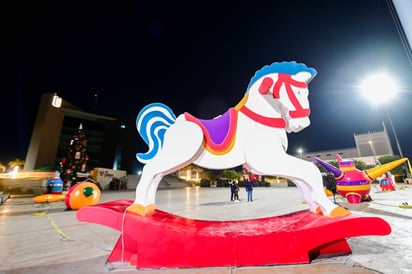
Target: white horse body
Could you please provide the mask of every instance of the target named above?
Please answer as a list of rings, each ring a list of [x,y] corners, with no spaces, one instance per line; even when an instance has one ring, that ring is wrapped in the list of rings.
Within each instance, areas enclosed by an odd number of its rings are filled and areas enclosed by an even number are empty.
[[[189,121],[183,113],[176,120],[165,132],[163,144],[155,156],[151,159],[146,161],[140,181],[137,187],[135,203],[130,210],[142,215],[150,214],[155,208],[155,196],[158,185],[162,177],[191,163],[210,169],[227,169],[242,165],[255,174],[285,177],[293,181],[299,189],[303,199],[307,202],[310,210],[330,216],[340,215],[349,213],[331,202],[324,193],[321,174],[317,167],[311,163],[286,154],[288,144],[286,132],[297,132],[310,125],[307,83],[314,77],[309,71],[301,71],[289,76],[277,72],[265,74],[251,84],[245,97],[235,108],[237,113],[235,138],[231,147],[222,153],[217,153],[206,148],[204,132],[199,124]],[[265,124],[265,120],[284,122],[284,127],[278,127],[271,124]],[[284,81],[289,79],[292,84]],[[278,77],[283,77],[279,83]]]

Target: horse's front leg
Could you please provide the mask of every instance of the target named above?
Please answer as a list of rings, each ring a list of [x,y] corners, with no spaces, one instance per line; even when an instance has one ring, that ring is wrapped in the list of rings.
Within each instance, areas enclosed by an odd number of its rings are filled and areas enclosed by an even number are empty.
[[[324,192],[321,174],[317,167],[312,163],[290,156],[284,151],[282,147],[280,138],[275,134],[264,129],[256,129],[247,136],[244,147],[245,153],[245,159],[248,166],[262,174],[285,177],[294,182],[303,193],[301,193],[302,197],[307,201],[309,206],[312,211],[319,211],[318,206],[323,214],[332,217],[340,215],[351,214],[344,209],[339,207],[330,201]]]

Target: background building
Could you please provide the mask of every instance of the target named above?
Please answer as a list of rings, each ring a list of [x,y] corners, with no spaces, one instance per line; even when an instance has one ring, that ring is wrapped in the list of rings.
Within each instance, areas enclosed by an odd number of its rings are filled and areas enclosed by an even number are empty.
[[[133,119],[127,120],[99,115],[82,111],[68,102],[54,94],[43,94],[41,99],[30,142],[26,158],[24,170],[28,171],[45,168],[57,170],[59,161],[66,156],[67,149],[74,132],[78,129],[81,123],[87,139],[87,154],[89,155],[88,170],[99,167],[114,169],[122,169],[132,172],[134,163],[133,160],[135,152],[130,139],[137,135],[130,132],[135,127],[127,126]],[[132,137],[125,137],[128,133]]]
[[[393,151],[389,137],[384,122],[383,124],[383,131],[378,131],[361,134],[354,134],[355,147],[351,148],[347,148],[324,151],[312,152],[308,152],[300,154],[296,154],[295,157],[298,157],[308,161],[313,161],[314,157],[317,157],[327,161],[330,160],[336,160],[336,155],[338,154],[344,159],[353,159],[360,160],[364,161],[367,165],[374,165],[379,157],[386,155],[393,155]]]
[[[393,155],[393,151],[387,131],[384,122],[383,124],[383,131],[375,132],[369,132],[365,134],[357,134],[359,135],[354,134],[355,144],[356,144],[356,148],[360,157],[373,156],[376,163],[376,159],[383,155]]]

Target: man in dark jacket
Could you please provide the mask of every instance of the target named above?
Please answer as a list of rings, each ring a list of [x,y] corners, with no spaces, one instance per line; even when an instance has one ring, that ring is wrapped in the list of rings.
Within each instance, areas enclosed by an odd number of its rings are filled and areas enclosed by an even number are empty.
[[[249,179],[246,179],[245,186],[248,196],[248,201],[253,201],[252,197],[253,189],[253,182],[248,180]]]
[[[231,181],[231,186],[230,184],[231,190],[231,201],[234,201],[235,200],[236,186],[235,181]]]

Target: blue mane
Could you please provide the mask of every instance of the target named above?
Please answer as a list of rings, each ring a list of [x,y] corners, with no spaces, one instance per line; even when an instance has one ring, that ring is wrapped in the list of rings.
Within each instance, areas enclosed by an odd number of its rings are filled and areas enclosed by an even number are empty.
[[[247,89],[247,92],[253,84],[255,82],[260,78],[264,76],[265,75],[272,73],[280,73],[292,75],[296,74],[303,71],[309,72],[312,76],[312,78],[316,76],[317,72],[314,68],[308,68],[305,64],[301,63],[297,63],[294,61],[290,61],[292,62],[285,62],[277,63],[279,62],[272,63],[269,67],[269,65],[265,66],[261,69],[257,71],[256,72],[254,76],[252,77]]]

